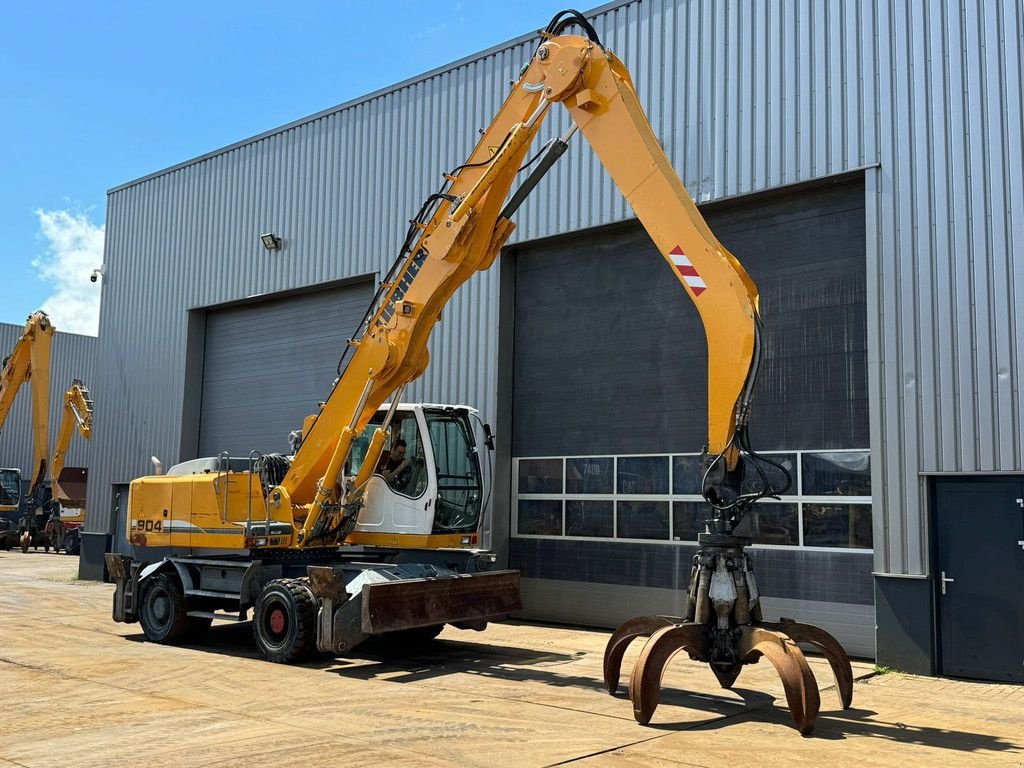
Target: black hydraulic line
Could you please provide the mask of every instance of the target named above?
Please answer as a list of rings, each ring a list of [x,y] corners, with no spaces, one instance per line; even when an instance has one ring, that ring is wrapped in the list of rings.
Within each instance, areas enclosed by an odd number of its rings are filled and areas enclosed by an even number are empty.
[[[600,40],[595,29],[581,12],[572,9],[566,9],[556,14],[545,30],[545,32],[553,36],[560,35],[568,27],[576,24],[582,28],[590,40],[600,46]]]
[[[568,147],[568,143],[556,138],[524,182],[516,190],[501,212],[500,217],[509,219],[522,204],[544,176],[564,153]]]

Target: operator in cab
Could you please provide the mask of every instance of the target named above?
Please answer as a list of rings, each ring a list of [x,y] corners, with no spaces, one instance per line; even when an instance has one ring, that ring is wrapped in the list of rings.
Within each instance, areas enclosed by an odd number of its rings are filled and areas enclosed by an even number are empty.
[[[412,460],[406,456],[407,444],[404,439],[398,439],[392,446],[391,450],[383,455],[377,469],[377,474],[381,475],[393,489],[402,491],[408,484],[412,474]]]

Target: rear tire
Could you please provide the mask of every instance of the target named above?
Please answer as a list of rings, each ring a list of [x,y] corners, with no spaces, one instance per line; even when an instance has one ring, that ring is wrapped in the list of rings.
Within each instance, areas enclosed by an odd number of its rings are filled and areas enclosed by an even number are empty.
[[[277,663],[294,663],[309,657],[315,648],[317,602],[309,587],[307,579],[280,579],[269,582],[264,588],[256,604],[252,623],[255,641],[261,653],[267,660]]]
[[[210,619],[188,617],[183,591],[177,576],[166,573],[162,573],[151,577],[144,582],[138,615],[140,623],[147,639],[153,642],[163,644],[178,644],[197,639],[210,627]]]
[[[76,529],[67,533],[64,540],[64,550],[67,555],[76,556],[80,554],[81,543],[80,534]]]

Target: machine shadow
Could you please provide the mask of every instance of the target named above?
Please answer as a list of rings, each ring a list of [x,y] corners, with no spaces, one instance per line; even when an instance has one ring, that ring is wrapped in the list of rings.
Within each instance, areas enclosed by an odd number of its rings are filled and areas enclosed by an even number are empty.
[[[847,710],[834,710],[822,709],[818,714],[814,731],[803,737],[810,740],[838,741],[850,738],[876,738],[902,744],[932,747],[962,753],[1002,753],[1024,749],[1024,739],[1016,743],[999,736],[913,724],[912,722],[893,722],[875,719],[878,713],[872,710],[854,707]],[[793,728],[792,720],[783,700],[780,705],[766,708],[755,716],[759,721],[775,723]],[[700,724],[695,727],[688,723],[666,724],[657,727],[682,730],[713,730],[731,725],[729,721],[721,720]],[[822,691],[823,699],[830,691]]]
[[[320,657],[294,666],[328,672],[349,680],[380,680],[401,684],[421,682],[462,674],[504,682],[531,682],[556,688],[570,688],[592,692],[603,699],[610,697],[604,688],[598,661],[592,674],[579,674],[567,671],[564,667],[587,656],[585,652],[563,653],[509,645],[497,646],[477,641],[439,638],[411,650],[376,639],[370,639],[348,654],[331,657]],[[770,708],[775,698],[765,693],[736,687],[724,695],[676,689],[663,689],[661,703],[666,706],[679,707],[708,714],[709,718],[678,724],[687,728],[742,714],[753,709]],[[201,641],[183,646],[198,651],[242,658],[260,658],[253,642],[250,622],[213,626]],[[623,718],[632,718],[631,706],[623,683],[614,698],[621,703]],[[147,642],[142,632],[124,636],[132,642]]]

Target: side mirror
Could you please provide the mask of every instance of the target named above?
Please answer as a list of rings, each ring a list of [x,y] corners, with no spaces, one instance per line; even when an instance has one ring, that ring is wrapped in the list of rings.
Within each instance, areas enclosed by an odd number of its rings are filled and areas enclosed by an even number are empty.
[[[483,428],[485,436],[485,443],[490,451],[494,451],[495,449],[494,435],[489,424],[483,422]]]

